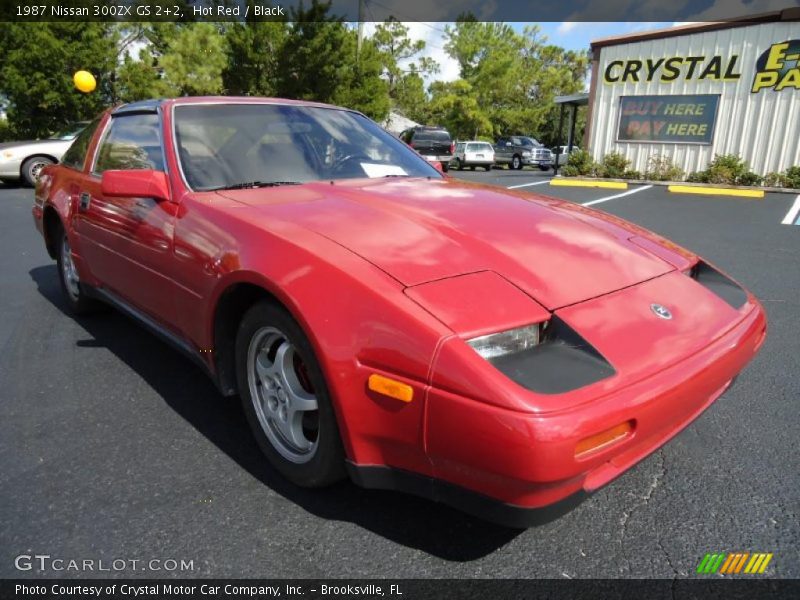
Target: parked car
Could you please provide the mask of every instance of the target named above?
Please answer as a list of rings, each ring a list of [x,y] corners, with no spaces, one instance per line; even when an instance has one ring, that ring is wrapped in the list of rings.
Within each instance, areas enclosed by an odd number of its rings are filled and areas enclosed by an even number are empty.
[[[320,104],[279,99],[188,97],[132,103],[106,111],[79,135],[59,165],[45,166],[35,193],[33,219],[56,266],[66,308],[78,315],[92,311],[100,301],[116,306],[191,357],[227,397],[239,394],[248,422],[267,460],[290,481],[307,488],[328,485],[346,476],[365,487],[403,490],[442,501],[484,518],[515,527],[528,525],[567,509],[662,446],[720,396],[759,349],[766,335],[765,312],[750,292],[697,255],[614,215],[528,193],[448,178],[361,113]],[[119,399],[108,397],[109,411]]]
[[[558,161],[558,165],[562,166],[566,164],[571,153],[581,149],[576,145],[572,146],[571,151],[569,146],[565,145],[554,147],[551,151],[553,158],[554,164],[557,159]]]
[[[44,167],[58,162],[77,136],[86,126],[88,122],[77,122],[47,139],[31,141],[20,141],[0,143],[0,181],[7,182],[13,182],[21,179],[26,185],[33,186],[36,182],[41,171]]]
[[[545,171],[552,167],[553,159],[551,152],[540,144],[535,138],[524,136],[506,136],[498,138],[494,146],[495,154],[495,163],[499,165],[506,164],[512,169],[521,169],[525,166],[536,166]]]
[[[455,168],[462,170],[467,166],[473,170],[478,166],[482,167],[486,170],[489,171],[494,163],[494,151],[493,147],[490,143],[481,141],[468,141],[464,142],[457,142],[452,163]]]
[[[400,135],[401,139],[430,162],[439,163],[443,171],[447,172],[449,164],[453,157],[455,145],[448,131],[444,127],[416,126],[403,131]]]

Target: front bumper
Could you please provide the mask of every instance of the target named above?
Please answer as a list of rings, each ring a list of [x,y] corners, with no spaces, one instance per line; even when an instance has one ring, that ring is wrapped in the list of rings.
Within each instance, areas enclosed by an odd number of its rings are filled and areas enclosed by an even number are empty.
[[[352,479],[365,487],[397,489],[447,503],[477,516],[509,526],[522,527],[546,521],[576,506],[583,498],[614,479],[669,441],[726,391],[736,376],[757,352],[766,335],[766,318],[758,303],[737,324],[705,348],[655,374],[585,404],[544,413],[519,412],[477,401],[437,387],[430,387],[426,399],[426,451],[433,467],[432,477],[416,475],[380,466],[349,465]],[[633,433],[620,442],[597,451],[586,458],[575,458],[578,441],[627,421],[636,423]]]
[[[552,167],[553,163],[552,159],[542,159],[536,158],[530,157],[532,158],[523,158],[522,161],[523,165],[530,166],[542,166]]]

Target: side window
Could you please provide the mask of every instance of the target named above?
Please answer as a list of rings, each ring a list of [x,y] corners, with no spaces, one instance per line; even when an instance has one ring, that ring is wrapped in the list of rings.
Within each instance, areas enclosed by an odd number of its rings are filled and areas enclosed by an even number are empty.
[[[114,117],[106,134],[100,146],[94,168],[92,173],[99,174],[110,169],[127,169],[138,170],[145,169],[164,170],[164,160],[161,142],[160,120],[158,114],[135,114]]]
[[[75,139],[61,159],[62,164],[77,170],[83,170],[86,156],[91,140],[102,118],[102,114],[91,122]]]

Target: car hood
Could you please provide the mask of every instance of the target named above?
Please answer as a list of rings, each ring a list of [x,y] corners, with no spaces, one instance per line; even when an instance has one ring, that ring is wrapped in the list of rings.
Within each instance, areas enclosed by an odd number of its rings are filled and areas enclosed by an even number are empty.
[[[630,238],[650,234],[620,219],[564,201],[501,188],[453,180],[401,179],[380,179],[306,184],[298,186],[220,192],[229,198],[248,205],[264,217],[265,228],[271,219],[283,219],[296,223],[349,249],[407,286],[479,271],[492,271],[508,280],[551,311],[655,278],[675,269],[664,255],[672,252],[664,247],[658,256]]]

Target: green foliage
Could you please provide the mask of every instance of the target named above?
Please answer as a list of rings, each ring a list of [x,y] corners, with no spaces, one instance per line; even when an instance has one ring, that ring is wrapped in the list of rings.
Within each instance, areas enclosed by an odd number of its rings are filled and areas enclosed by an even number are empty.
[[[683,171],[673,163],[669,157],[656,154],[649,157],[647,163],[647,168],[645,172],[645,179],[656,181],[680,181],[683,176]]]
[[[161,61],[167,86],[172,95],[208,95],[221,93],[223,88],[222,73],[226,66],[226,57],[225,48],[226,38],[221,35],[216,25],[212,23],[197,23],[189,27],[181,28],[173,38],[168,41],[166,51]]]
[[[708,177],[706,171],[700,171],[694,172],[689,174],[686,179],[687,182],[696,183],[708,183]]]
[[[639,180],[643,179],[641,172],[636,170],[626,170],[621,177],[624,179],[635,180]],[[644,178],[647,179],[647,177]]]
[[[69,22],[38,23],[6,23],[2,24],[3,34],[0,38],[0,95],[6,96],[8,103],[8,119],[18,137],[43,137],[71,122],[90,119],[107,105],[113,97],[113,76],[116,65],[117,28],[111,23]],[[95,92],[84,94],[75,89],[72,79],[74,72],[81,69],[88,69],[96,76],[98,88]]]
[[[5,119],[0,119],[0,142],[2,142],[15,139],[14,138],[13,132],[7,120]]]
[[[763,178],[757,174],[750,171],[746,162],[736,155],[729,154],[727,155],[716,155],[705,171],[694,173],[690,175],[687,181],[708,183],[715,184],[748,186],[760,185]]]
[[[561,169],[561,174],[567,177],[578,176],[590,176],[595,174],[599,167],[592,158],[591,154],[584,150],[576,149],[569,155],[567,165]]]
[[[800,189],[800,166],[794,166],[787,169],[782,176],[782,180],[781,182],[783,187],[791,188]]]
[[[800,189],[800,166],[794,166],[782,172],[771,172],[766,175],[762,184],[768,187],[779,187]]]
[[[292,24],[282,47],[278,61],[277,86],[278,95],[291,98],[306,99],[343,105],[363,112],[371,118],[382,121],[389,113],[389,102],[387,84],[381,77],[383,65],[383,57],[372,40],[365,40],[357,57],[357,33],[347,27],[341,18],[329,14],[331,3],[314,0],[307,10],[302,5],[297,9],[291,9]]]
[[[477,22],[471,19],[463,19],[446,28],[447,35],[446,52],[459,63],[461,80],[468,84],[469,106],[473,108],[461,118],[456,112],[452,116],[453,124],[448,126],[458,131],[475,131],[476,124],[488,124],[489,130],[484,132],[491,136],[513,133],[534,134],[547,143],[555,142],[558,117],[558,113],[553,104],[554,96],[582,92],[589,63],[586,53],[568,52],[556,46],[548,45],[537,27],[527,27],[519,34],[509,24]],[[431,86],[432,105],[436,99],[436,90]]]
[[[630,160],[626,159],[621,153],[613,152],[605,155],[597,171],[597,175],[600,177],[609,178],[622,178],[624,174],[630,165]],[[570,154],[570,160],[572,157]]]
[[[585,53],[569,52],[548,43],[535,26],[517,32],[510,25],[462,19],[448,29],[446,51],[460,63],[460,79],[450,82],[433,82],[427,90],[425,83],[439,71],[437,61],[422,55],[426,43],[410,39],[408,27],[394,20],[379,24],[357,52],[357,31],[331,12],[331,2],[314,1],[290,10],[289,21],[257,21],[217,23],[6,23],[0,40],[0,97],[8,106],[9,123],[0,130],[0,136],[35,137],[46,135],[72,121],[90,119],[109,105],[155,97],[204,94],[269,95],[328,102],[357,109],[377,120],[383,120],[392,106],[414,121],[447,126],[456,137],[494,140],[499,134],[530,134],[549,145],[557,141],[558,108],[553,105],[553,96],[583,91],[589,63]],[[98,88],[90,94],[79,93],[72,84],[72,74],[79,69],[87,69],[97,77]],[[186,4],[186,0],[153,0],[163,5]],[[579,111],[577,132],[580,137],[586,110]]]
[[[223,82],[226,93],[234,95],[253,95],[272,96],[277,95],[277,81],[280,64],[279,58],[288,33],[288,28],[286,22],[266,21],[252,21],[232,24],[226,32],[227,44],[227,63],[222,73]]]

